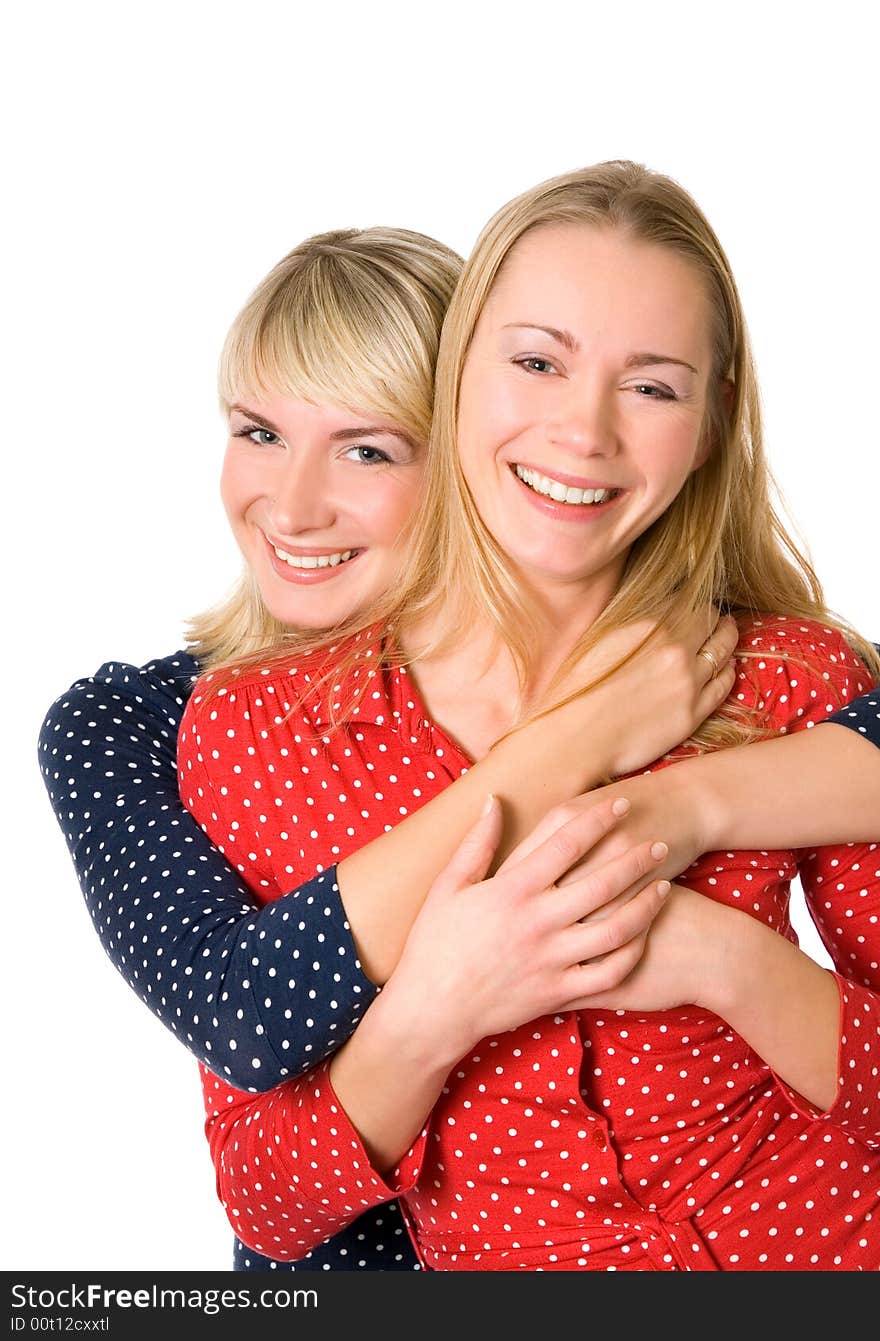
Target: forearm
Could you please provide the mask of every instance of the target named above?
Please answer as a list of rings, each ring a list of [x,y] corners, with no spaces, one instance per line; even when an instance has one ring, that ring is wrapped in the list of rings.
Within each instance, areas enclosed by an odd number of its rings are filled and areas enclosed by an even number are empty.
[[[720,908],[719,915],[723,920],[713,968],[707,975],[707,988],[699,1004],[709,1007],[731,1025],[782,1081],[823,1112],[831,1108],[838,1093],[838,1062],[840,1023],[840,999],[836,978],[785,938],[738,909]]]
[[[263,908],[179,799],[175,758],[176,734],[195,663],[182,654],[140,667],[108,662],[96,675],[75,683],[48,710],[39,732],[39,760],[51,805],[66,842],[97,936],[114,965],[140,999],[197,1058],[238,1087],[266,1090],[290,1075],[312,1067],[350,1035],[376,990],[361,972],[334,885],[334,867]],[[331,959],[338,969],[332,982],[319,968]]]
[[[705,850],[781,849],[875,840],[880,834],[880,750],[856,733],[839,725],[821,723],[811,729],[765,741],[715,752],[681,762],[668,770],[670,785],[686,785],[694,807],[701,812]]]
[[[376,1067],[365,1072],[368,1082],[385,1088],[395,1101],[388,1111],[392,1121],[397,1120],[397,1106],[413,1115],[415,1102],[424,1104],[424,1112],[410,1123],[411,1139],[402,1123],[381,1147],[387,1151],[398,1138],[401,1146],[386,1158],[365,1140],[344,1106],[349,1103],[367,1130],[383,1109],[364,1107],[355,1083],[342,1079],[343,1102],[326,1062],[305,1075],[257,1097],[229,1087],[220,1077],[201,1068],[206,1115],[205,1129],[216,1173],[217,1193],[239,1238],[252,1248],[277,1260],[299,1259],[371,1208],[388,1202],[414,1186],[420,1172],[426,1139],[418,1133],[446,1078],[438,1070],[435,1090],[417,1094],[393,1056],[375,1057]],[[364,1062],[375,1042],[366,1016],[351,1043],[363,1030]],[[415,1060],[413,1052],[407,1051],[405,1065]]]
[[[395,1165],[411,1147],[439,1097],[447,1076],[481,1039],[490,1038],[558,1010],[575,1009],[598,989],[628,976],[643,949],[643,935],[660,910],[668,885],[629,896],[635,882],[664,855],[645,844],[606,864],[603,874],[559,886],[560,878],[615,821],[611,805],[600,815],[577,815],[536,848],[495,875],[484,879],[500,834],[498,805],[488,808],[430,892],[410,932],[402,959],[349,1042],[332,1060],[328,1069],[337,1097],[370,1157],[374,1171],[381,1173]]]
[[[360,969],[338,902],[331,870],[262,907],[179,802],[171,803],[164,791],[155,798],[143,798],[134,812],[117,811],[117,824],[92,846],[85,844],[75,857],[80,882],[98,938],[115,966],[142,1001],[191,1053],[235,1086],[263,1091],[318,1063],[351,1034],[376,991]],[[158,836],[170,830],[176,842],[155,852]],[[107,856],[125,869],[125,879],[113,877]],[[337,971],[332,982],[325,971],[329,961]]]
[[[384,1183],[369,1167],[368,1157],[332,1093],[325,1064],[301,1080],[283,1085],[256,1099],[226,1086],[219,1078],[202,1069],[206,1115],[205,1130],[215,1169],[217,1195],[238,1238],[252,1249],[276,1260],[299,1260],[370,1210],[394,1199],[397,1191]],[[374,1248],[384,1242],[373,1221]],[[363,1257],[370,1246],[364,1243],[356,1249]]]
[[[369,1155],[373,1169],[383,1177],[394,1167],[420,1134],[442,1090],[448,1074],[463,1051],[437,1035],[437,1030],[428,1022],[409,1021],[394,1008],[390,987],[374,1001],[352,1038],[331,1060],[329,1074],[335,1093]]]
[[[500,800],[505,825],[494,863],[496,868],[533,829],[549,809],[596,785],[607,773],[612,744],[607,715],[597,695],[594,706],[584,703],[532,724],[504,739],[461,777],[395,827],[341,862],[337,871],[340,894],[365,973],[374,983],[385,984],[397,963],[410,928],[435,877],[480,814],[490,793]]]

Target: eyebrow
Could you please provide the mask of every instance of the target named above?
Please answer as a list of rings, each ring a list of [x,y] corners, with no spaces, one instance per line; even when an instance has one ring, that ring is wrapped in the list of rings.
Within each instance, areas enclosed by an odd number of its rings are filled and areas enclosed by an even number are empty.
[[[698,369],[686,361],[668,355],[646,352],[640,352],[629,355],[625,364],[626,368],[642,367],[669,364],[681,366],[698,375]]]
[[[269,421],[246,407],[237,403],[230,405],[230,413],[237,412],[246,418],[251,420],[256,424],[274,433],[278,432],[278,428]]]
[[[351,428],[337,430],[330,435],[331,441],[343,441],[365,436],[394,437],[408,441],[407,435],[403,431],[380,426],[359,426]]]
[[[624,367],[631,368],[664,365],[682,366],[698,376],[698,369],[684,360],[663,354],[647,352],[636,352],[627,357]],[[542,331],[571,352],[577,352],[581,346],[571,332],[534,322],[521,321],[506,324],[502,329],[525,328]]]
[[[508,323],[501,329],[524,328],[542,331],[572,352],[576,352],[579,348],[579,344],[573,335],[569,332],[534,322],[526,321]]]
[[[331,441],[345,441],[366,436],[395,437],[409,442],[409,436],[402,431],[380,426],[372,426],[367,425],[341,429],[336,431],[329,435]],[[236,403],[230,406],[230,413],[236,411],[259,426],[271,432],[281,436],[280,429],[275,424],[242,405]]]

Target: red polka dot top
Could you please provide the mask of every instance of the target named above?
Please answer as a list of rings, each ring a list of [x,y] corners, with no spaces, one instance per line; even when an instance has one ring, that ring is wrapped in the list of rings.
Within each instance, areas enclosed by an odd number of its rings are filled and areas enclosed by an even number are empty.
[[[681,878],[682,883],[747,912],[795,941],[789,917],[790,882],[798,876],[813,919],[835,965],[840,997],[839,1089],[831,1110],[819,1111],[788,1087],[719,1016],[692,1006],[650,1013],[588,1010],[546,1017],[482,1042],[458,1063],[421,1135],[387,1178],[377,1175],[328,1078],[328,1062],[263,1094],[241,1091],[202,1068],[207,1133],[221,1200],[237,1235],[252,1249],[276,1260],[298,1259],[368,1208],[399,1196],[420,1262],[433,1270],[877,1270],[880,1261],[880,852],[875,844],[804,851],[706,853]],[[381,666],[379,646],[365,640],[351,679],[356,709],[345,728],[329,732],[328,694],[315,686],[308,663],[245,673],[223,693],[205,696],[210,675],[197,682],[180,727],[178,761],[181,796],[188,808],[261,900],[272,900],[382,833],[466,771],[471,761],[429,718],[406,671]],[[837,633],[805,620],[764,619],[744,633],[735,697],[760,709],[779,732],[809,728],[870,687],[868,672]]]

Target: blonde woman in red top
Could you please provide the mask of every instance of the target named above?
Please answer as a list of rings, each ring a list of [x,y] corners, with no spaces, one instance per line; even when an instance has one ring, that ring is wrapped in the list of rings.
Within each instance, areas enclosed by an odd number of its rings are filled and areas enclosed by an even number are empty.
[[[664,897],[655,879],[663,853],[642,862],[622,900],[607,901],[626,860],[599,839],[609,797],[558,812],[484,879],[503,842],[501,805],[492,799],[412,920],[402,916],[399,936],[361,914],[369,893],[353,848],[394,825],[544,709],[608,667],[608,652],[643,620],[672,622],[710,600],[736,611],[741,631],[738,679],[727,701],[692,738],[707,749],[816,723],[874,683],[877,653],[825,610],[819,585],[771,512],[750,349],[725,254],[693,201],[670,180],[626,164],[605,165],[544,184],[503,208],[479,238],[444,325],[425,502],[409,569],[388,601],[336,636],[332,651],[197,686],[181,728],[181,794],[218,843],[233,845],[253,887],[271,887],[333,853],[341,897],[362,929],[359,949],[384,989],[332,1062],[257,1099],[205,1075],[208,1129],[226,1209],[244,1241],[272,1258],[296,1258],[367,1207],[402,1193],[420,1260],[431,1269],[876,1269],[880,1253],[872,1218],[880,1183],[875,849],[709,853]],[[792,943],[788,883],[798,871],[837,973],[820,968]]]

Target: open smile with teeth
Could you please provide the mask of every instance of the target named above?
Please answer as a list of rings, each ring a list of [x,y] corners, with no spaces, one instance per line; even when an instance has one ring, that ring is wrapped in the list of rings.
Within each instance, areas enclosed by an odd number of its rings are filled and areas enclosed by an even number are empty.
[[[292,555],[273,545],[274,552],[278,558],[294,568],[305,569],[313,569],[335,567],[348,561],[359,552],[350,550],[322,555]]]
[[[575,505],[593,505],[603,503],[620,493],[619,489],[583,489],[572,487],[520,465],[516,465],[512,467],[517,477],[533,491],[554,501]]]

